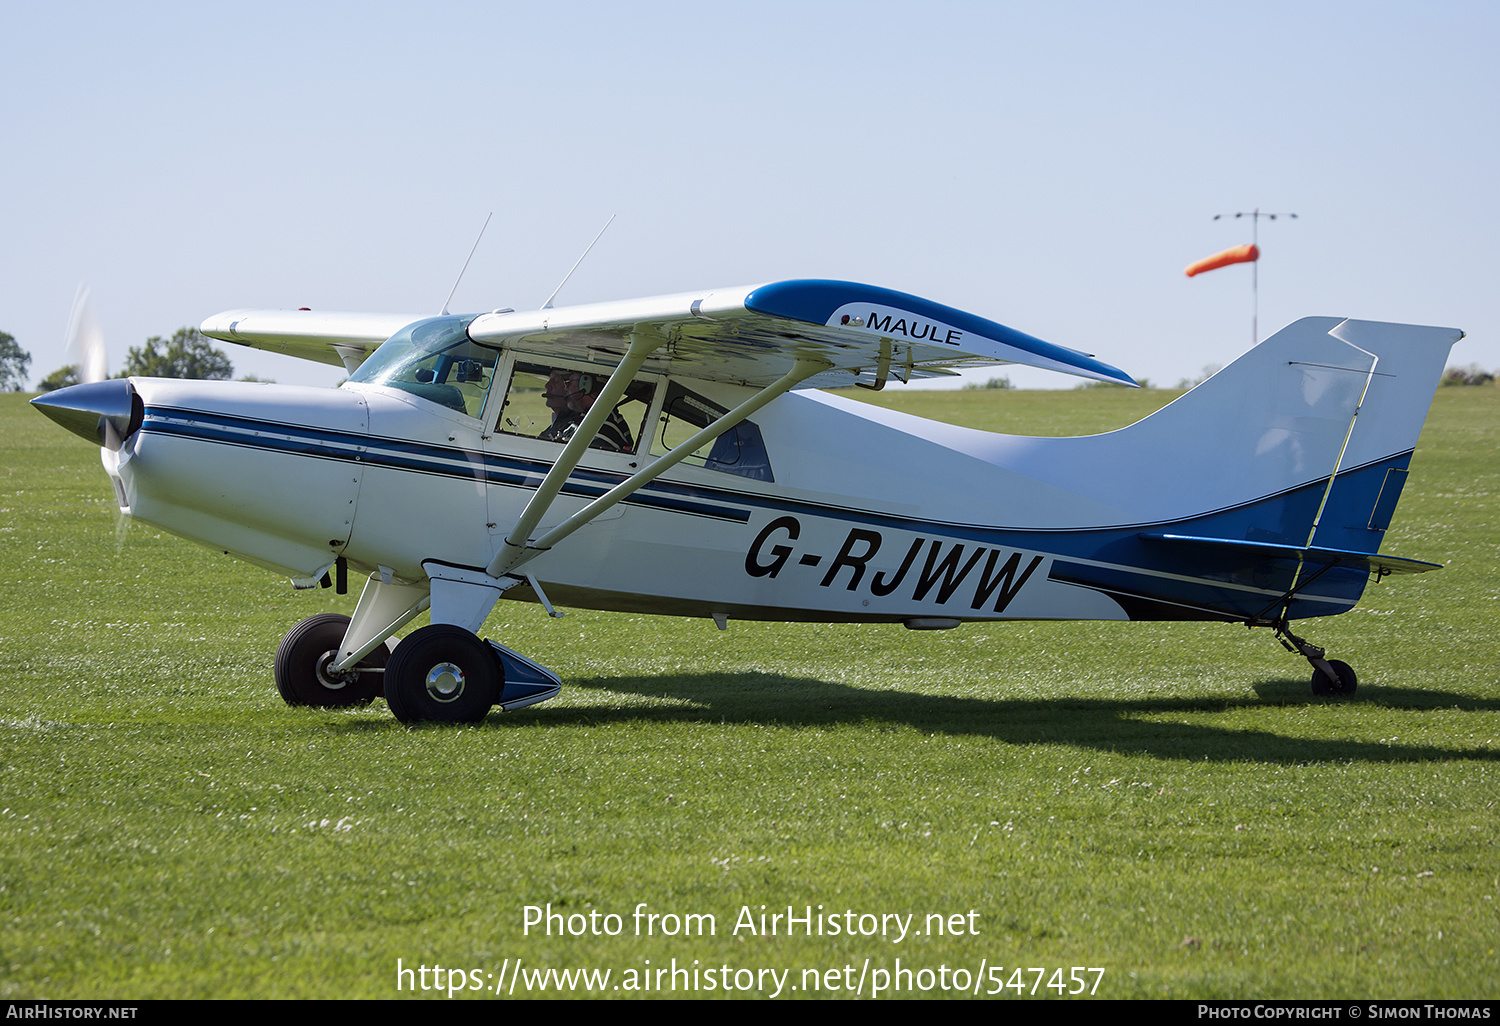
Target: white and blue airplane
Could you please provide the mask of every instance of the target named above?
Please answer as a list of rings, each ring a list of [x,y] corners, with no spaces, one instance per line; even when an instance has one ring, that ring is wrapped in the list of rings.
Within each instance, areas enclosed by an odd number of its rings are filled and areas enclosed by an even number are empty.
[[[287,703],[325,707],[363,704],[382,694],[400,721],[471,721],[554,697],[562,683],[552,671],[478,634],[500,598],[610,610],[728,619],[892,623],[932,630],[991,620],[1213,620],[1272,628],[1285,646],[1310,660],[1315,693],[1352,694],[1356,673],[1291,632],[1293,621],[1351,610],[1371,578],[1435,569],[1433,564],[1378,553],[1456,330],[1328,318],[1298,320],[1159,412],[1123,429],[1087,437],[1025,437],[948,426],[823,392],[852,384],[876,389],[973,366],[1019,363],[1126,386],[1136,383],[1116,367],[969,313],[887,289],[838,281],[798,280],[619,302],[433,317],[293,311],[230,311],[204,321],[205,336],[348,367],[350,379],[338,389],[155,378],[97,380],[33,399],[40,411],[97,444],[123,513],[289,577],[295,587],[345,586],[349,570],[368,578],[351,617],[323,614],[294,625],[276,652],[274,679]],[[395,643],[394,634],[425,610],[432,622]]]

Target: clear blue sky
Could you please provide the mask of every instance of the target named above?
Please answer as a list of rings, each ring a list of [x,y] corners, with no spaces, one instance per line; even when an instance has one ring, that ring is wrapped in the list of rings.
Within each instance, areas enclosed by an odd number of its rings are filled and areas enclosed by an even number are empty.
[[[564,304],[795,277],[840,277],[908,291],[981,314],[1165,384],[1234,358],[1250,344],[1249,267],[1184,278],[1189,261],[1249,238],[1249,225],[1210,218],[1256,207],[1302,215],[1261,227],[1261,334],[1312,313],[1449,325],[1469,331],[1451,361],[1500,367],[1495,245],[1500,235],[1500,5],[1488,2],[1230,3],[786,3],[84,4],[0,2],[0,164],[3,183],[0,326],[33,353],[33,381],[63,363],[62,338],[76,284],[89,282],[117,371],[129,346],[231,307],[276,307],[437,312],[487,211],[496,216],[453,303],[455,310],[539,306],[610,213],[620,217],[558,300]],[[229,346],[238,373],[331,384],[341,373]]]

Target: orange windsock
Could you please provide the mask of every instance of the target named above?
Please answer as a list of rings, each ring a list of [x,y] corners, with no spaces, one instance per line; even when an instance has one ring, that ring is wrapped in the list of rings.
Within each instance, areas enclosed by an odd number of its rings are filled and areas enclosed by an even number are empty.
[[[1185,274],[1189,277],[1232,264],[1257,261],[1260,254],[1258,247],[1252,244],[1243,244],[1219,252],[1189,265],[1185,270]]]

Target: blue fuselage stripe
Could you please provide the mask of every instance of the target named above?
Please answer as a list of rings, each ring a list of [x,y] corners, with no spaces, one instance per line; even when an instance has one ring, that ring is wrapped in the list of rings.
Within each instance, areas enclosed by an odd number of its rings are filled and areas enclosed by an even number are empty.
[[[513,487],[537,487],[550,467],[549,463],[460,449],[289,424],[197,412],[149,408],[142,428],[144,432],[339,461],[445,477],[454,477]],[[716,491],[690,486],[658,482],[643,487],[624,502],[743,523],[750,519],[750,510],[718,503]],[[622,475],[579,468],[570,476],[563,493],[590,499],[598,497],[626,478]]]

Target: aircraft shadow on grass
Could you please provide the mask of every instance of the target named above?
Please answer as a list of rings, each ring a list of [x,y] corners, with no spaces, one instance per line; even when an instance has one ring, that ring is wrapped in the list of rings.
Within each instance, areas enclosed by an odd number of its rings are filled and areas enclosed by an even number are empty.
[[[957,737],[986,737],[1009,744],[1060,744],[1095,748],[1106,752],[1195,761],[1253,761],[1280,764],[1335,762],[1422,762],[1459,759],[1486,760],[1500,759],[1500,751],[1483,747],[1449,747],[1293,737],[1262,730],[1158,720],[1153,717],[1187,714],[1208,715],[1281,706],[1320,705],[1330,701],[1308,695],[1306,680],[1272,679],[1255,684],[1256,699],[1092,698],[992,700],[862,688],[815,679],[749,672],[572,679],[570,689],[633,695],[688,704],[536,708],[505,714],[492,713],[485,722],[486,729],[530,727],[689,722],[750,724],[796,728],[822,728],[853,724],[898,727]],[[1361,701],[1408,710],[1498,711],[1500,702],[1422,689],[1372,686],[1361,689]],[[398,729],[396,722],[363,720],[348,723],[349,729]]]

